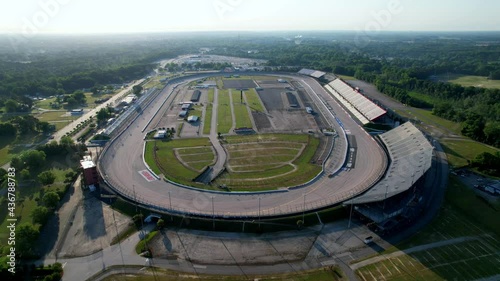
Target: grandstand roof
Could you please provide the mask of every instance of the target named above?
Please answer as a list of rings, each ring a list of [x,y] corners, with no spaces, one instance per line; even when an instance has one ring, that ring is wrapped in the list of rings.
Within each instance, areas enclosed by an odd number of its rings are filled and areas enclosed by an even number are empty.
[[[380,138],[385,145],[391,158],[391,162],[384,178],[368,191],[360,196],[353,199],[345,203],[352,203],[357,204],[381,201],[410,189],[417,180],[424,175],[427,170],[431,168],[433,147],[422,133],[412,124],[408,122],[386,133],[380,135]]]
[[[354,90],[352,87],[340,79],[336,79],[328,84],[331,87],[356,109],[360,113],[368,120],[372,121],[385,114],[387,112],[381,108],[363,95]]]
[[[298,73],[304,75],[311,76],[311,77],[319,79],[320,78],[326,74],[327,73],[315,70],[307,69],[303,69],[298,72]]]

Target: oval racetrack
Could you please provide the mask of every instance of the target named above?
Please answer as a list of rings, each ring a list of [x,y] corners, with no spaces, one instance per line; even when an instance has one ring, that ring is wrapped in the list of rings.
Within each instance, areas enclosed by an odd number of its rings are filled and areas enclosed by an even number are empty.
[[[155,209],[159,211],[198,216],[226,218],[248,218],[284,216],[306,212],[335,205],[364,192],[376,183],[384,173],[387,166],[387,157],[384,151],[375,140],[360,127],[338,104],[317,81],[309,77],[287,74],[286,77],[293,78],[301,83],[317,105],[327,112],[324,101],[331,107],[332,111],[341,122],[348,133],[355,136],[357,144],[357,155],[355,168],[348,170],[341,170],[331,178],[325,173],[307,186],[280,192],[258,193],[218,193],[181,187],[161,180],[147,181],[138,171],[148,170],[143,160],[143,130],[159,108],[161,115],[165,108],[160,108],[175,86],[199,79],[199,76],[192,77],[178,84],[169,84],[130,126],[105,148],[98,161],[99,170],[102,176],[117,193],[150,209]],[[328,113],[325,116],[340,134],[342,130],[332,114]],[[341,137],[336,139],[336,143],[346,141]],[[344,158],[332,161],[344,161]],[[274,74],[282,77],[284,74]]]

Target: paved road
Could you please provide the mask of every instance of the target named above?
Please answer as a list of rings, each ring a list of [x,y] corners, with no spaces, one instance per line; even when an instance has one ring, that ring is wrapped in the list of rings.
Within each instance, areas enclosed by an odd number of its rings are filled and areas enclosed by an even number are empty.
[[[310,96],[318,102],[320,98],[332,107],[333,115],[324,117],[332,119],[334,114],[352,134],[356,136],[358,149],[356,165],[355,169],[341,171],[333,178],[323,176],[311,183],[307,187],[291,190],[281,193],[259,194],[215,194],[207,192],[183,188],[161,181],[147,182],[138,171],[147,170],[142,158],[143,148],[142,143],[143,135],[141,131],[155,112],[159,109],[162,103],[169,95],[175,85],[168,85],[158,96],[150,108],[146,109],[140,117],[136,119],[126,131],[114,141],[102,155],[99,163],[101,172],[104,178],[123,194],[133,198],[133,186],[135,186],[137,200],[142,203],[161,207],[161,208],[180,212],[210,216],[214,215],[222,217],[256,217],[259,212],[259,200],[261,216],[270,216],[293,213],[301,213],[304,209],[311,210],[336,204],[365,191],[378,180],[385,170],[387,165],[387,157],[385,153],[372,137],[363,130],[335,101],[321,86],[316,80],[302,76],[288,75],[289,78],[294,77],[307,85],[306,89]],[[342,129],[333,121],[338,132]],[[201,79],[198,75],[190,80]],[[337,140],[342,142],[342,137]],[[170,195],[172,199],[170,205]]]
[[[59,141],[65,134],[70,132],[80,123],[90,118],[91,117],[95,116],[100,109],[105,108],[109,105],[113,105],[119,99],[128,91],[129,91],[136,85],[141,83],[146,79],[141,79],[130,85],[118,93],[111,98],[105,103],[100,105],[93,109],[87,112],[83,115],[54,134],[54,140]]]
[[[214,94],[214,98],[211,123],[211,129],[209,137],[211,142],[215,149],[217,154],[217,159],[215,164],[212,169],[211,176],[212,181],[219,173],[223,171],[226,163],[227,156],[226,152],[220,142],[219,143],[217,128],[218,106],[218,89],[215,89]]]

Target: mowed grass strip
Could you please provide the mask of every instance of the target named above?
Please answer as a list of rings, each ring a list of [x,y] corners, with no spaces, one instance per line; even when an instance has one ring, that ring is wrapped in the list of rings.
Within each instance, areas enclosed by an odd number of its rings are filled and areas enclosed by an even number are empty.
[[[215,155],[212,153],[202,153],[204,154],[186,155],[179,155],[179,156],[183,161],[187,162],[191,162],[196,161],[196,162],[200,161],[204,161],[210,163],[214,161]]]
[[[208,96],[208,101],[209,103],[213,103],[214,101],[214,94],[215,90],[212,88],[211,87],[208,91],[207,98]]]
[[[186,148],[193,147],[195,151],[201,147],[211,148],[211,144],[208,138],[199,138],[197,139],[189,139],[166,141],[147,142],[146,147],[145,159],[154,172],[158,174],[163,174],[167,178],[174,181],[185,184],[192,184],[192,180],[199,175],[198,168],[190,169],[184,166],[175,155],[174,149],[179,148],[183,148],[183,152],[189,152]],[[157,147],[157,151],[154,151],[155,142]],[[156,162],[154,157],[156,153]],[[201,164],[198,164],[197,167]]]
[[[251,89],[250,91],[245,92],[245,95],[247,102],[248,105],[252,111],[261,112],[265,112],[265,110],[260,98],[259,97],[255,89]]]
[[[210,134],[211,130],[212,117],[213,113],[213,106],[212,104],[208,104],[206,107],[205,112],[203,128],[203,134],[207,134],[206,135]]]
[[[268,164],[264,165],[260,164],[256,165],[236,166],[231,167],[231,169],[235,172],[240,172],[238,173],[246,172],[250,172],[265,171],[279,168],[279,167],[283,166],[283,163],[280,163],[276,164]]]
[[[250,154],[246,157],[236,158],[231,158],[229,162],[230,166],[235,165],[239,166],[246,165],[257,165],[269,163],[286,163],[292,161],[295,157],[297,155],[278,155],[274,154],[268,155],[260,155]]]
[[[193,154],[204,153],[213,152],[213,149],[210,147],[191,147],[189,148],[181,148],[177,149],[177,152],[181,155],[183,155],[188,154],[186,155]]]
[[[218,124],[217,131],[224,134],[229,132],[232,127],[233,122],[230,101],[229,94],[229,90],[218,90],[218,101],[217,120]]]
[[[249,114],[246,104],[242,103],[241,104],[240,96],[240,92],[234,90],[231,92],[233,104],[233,108],[236,120],[236,128],[250,128],[252,127],[252,123]]]

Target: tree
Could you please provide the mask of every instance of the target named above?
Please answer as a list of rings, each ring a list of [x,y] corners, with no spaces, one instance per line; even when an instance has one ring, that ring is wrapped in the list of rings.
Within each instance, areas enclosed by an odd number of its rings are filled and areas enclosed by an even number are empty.
[[[6,112],[10,113],[19,111],[18,110],[18,104],[15,100],[11,99],[10,99],[6,101],[4,107],[5,105]]]
[[[0,136],[16,136],[17,132],[17,130],[15,126],[13,124],[9,123],[0,123]]]
[[[157,222],[157,228],[161,230],[162,229],[165,227],[165,221],[163,219],[159,219]]]
[[[69,97],[67,100],[68,106],[71,107],[75,107],[79,105],[78,101],[74,98],[73,97]]]
[[[16,239],[17,237],[16,245],[16,249],[20,257],[25,255],[29,255],[33,252],[31,250],[39,235],[39,231],[34,225],[30,224],[21,224],[16,230]]]
[[[45,163],[46,156],[45,152],[37,150],[31,150],[21,154],[20,158],[26,165],[26,166],[32,170],[34,170],[42,167]]]
[[[24,165],[24,164],[20,157],[19,157],[16,156],[11,159],[10,166],[16,169],[16,170],[21,171],[23,169]]]
[[[76,91],[72,96],[78,103],[82,104],[86,103],[86,98],[85,94],[81,91]]]
[[[60,199],[59,195],[55,192],[48,192],[46,193],[45,193],[42,199],[43,203],[48,207],[50,208],[54,208],[57,207],[58,203],[59,203]]]
[[[67,136],[63,136],[60,140],[60,144],[64,146],[69,147],[74,145],[74,141],[71,137]]]
[[[53,172],[49,171],[44,171],[38,175],[38,179],[41,184],[44,185],[48,185],[53,184],[56,178],[56,177]]]
[[[34,224],[35,223],[43,225],[48,219],[50,215],[50,213],[48,209],[46,207],[42,206],[37,206],[32,210],[31,215]]]
[[[27,169],[23,169],[19,174],[20,178],[23,180],[27,180],[31,179],[31,175],[29,170]]]
[[[97,119],[99,123],[102,123],[109,119],[111,115],[109,111],[105,108],[101,108],[97,113]]]
[[[134,87],[133,85],[133,92],[135,95],[139,95],[142,92],[143,88],[143,87],[139,85],[135,85]]]

